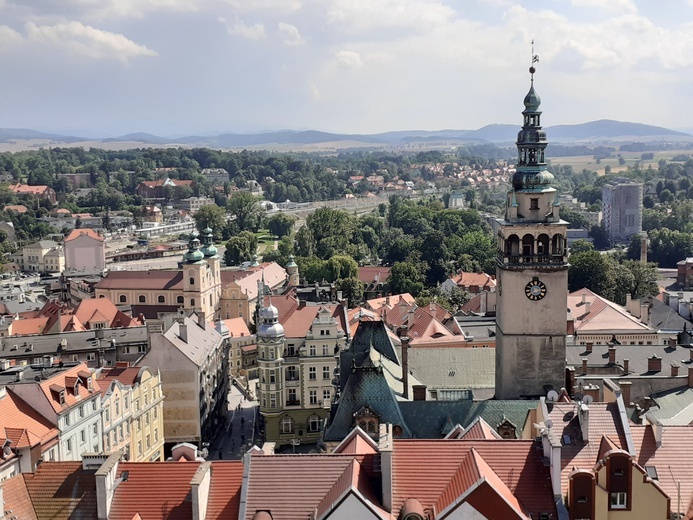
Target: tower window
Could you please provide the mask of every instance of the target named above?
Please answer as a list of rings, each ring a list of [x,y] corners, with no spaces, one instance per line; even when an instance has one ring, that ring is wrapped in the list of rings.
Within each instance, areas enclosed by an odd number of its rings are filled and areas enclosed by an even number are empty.
[[[145,303],[146,301],[146,297],[144,295],[140,295],[138,298],[139,303]]]
[[[165,301],[165,297],[163,295],[159,295],[158,298],[158,303],[164,303]]]
[[[190,285],[194,285],[195,281],[193,277],[190,277],[189,279],[189,283]]]
[[[182,296],[178,296],[177,299],[177,303],[179,304],[183,304],[184,302],[184,297]]]
[[[539,199],[537,198],[531,198],[530,201],[530,210],[538,210],[539,208]]]
[[[119,299],[120,303],[126,303],[126,296],[124,295],[120,295]]]

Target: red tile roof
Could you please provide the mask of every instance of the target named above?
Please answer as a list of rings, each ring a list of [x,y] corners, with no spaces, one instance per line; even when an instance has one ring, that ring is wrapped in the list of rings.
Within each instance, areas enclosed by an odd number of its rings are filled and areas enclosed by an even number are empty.
[[[216,520],[237,519],[239,514],[243,471],[243,463],[240,461],[213,461],[211,468],[211,479],[206,519],[211,520]]]
[[[496,489],[506,487],[519,503],[538,517],[540,512],[549,512],[556,518],[556,513],[551,486],[549,468],[545,467],[542,461],[542,454],[533,441],[511,440],[394,440],[393,459],[393,514],[397,515],[407,498],[417,498],[425,509],[431,509],[437,502],[473,448],[499,480],[493,483]],[[478,459],[474,459],[478,468]]]
[[[120,483],[114,492],[109,520],[131,520],[138,513],[143,519],[192,520],[192,508],[189,494],[191,489],[190,482],[201,463],[184,461],[182,462],[120,463],[118,469],[118,477],[122,477],[123,471],[128,471],[128,478]]]
[[[4,504],[0,502],[0,507],[5,511],[13,511],[4,518],[16,518],[20,520],[37,520],[37,518],[25,483],[24,476],[20,474],[1,482],[0,485],[3,490],[3,494]]]
[[[78,365],[62,370],[54,374],[50,377],[37,383],[40,387],[49,403],[56,413],[60,413],[63,411],[84,401],[85,397],[89,397],[100,393],[100,388],[98,383],[94,377],[92,379],[92,390],[89,392],[86,379],[79,377],[79,372],[90,372],[85,362]],[[79,397],[75,396],[73,390],[74,384],[70,385],[68,381],[74,382],[79,380],[79,389],[80,393]],[[65,389],[64,396],[64,404],[61,404],[58,389],[60,388]]]
[[[113,381],[118,381],[124,385],[132,386],[136,384],[142,367],[121,367],[117,366],[112,368],[104,368],[100,373],[98,379],[102,392],[105,392]]]
[[[93,520],[97,517],[96,485],[93,471],[82,471],[82,462],[43,462],[33,474],[23,474],[26,484],[36,515],[40,519],[63,520]]]
[[[415,303],[415,298],[411,294],[407,293],[401,294],[367,300],[366,305],[370,308],[374,310],[379,310],[384,304],[389,308],[395,305],[401,300],[409,304]]]
[[[97,232],[92,229],[88,228],[82,228],[78,229],[74,229],[64,240],[65,243],[73,240],[81,236],[87,236],[98,241],[103,242],[104,238],[97,233]]]
[[[386,283],[389,278],[391,269],[390,267],[384,267],[381,266],[377,267],[358,267],[358,279],[367,286],[375,282]]]
[[[110,290],[123,289],[138,289],[149,290],[153,289],[166,290],[183,290],[183,273],[179,270],[154,270],[152,271],[112,271],[104,278],[95,285],[95,289],[106,289]]]
[[[606,299],[587,289],[583,288],[568,295],[568,308],[575,320],[574,325],[576,331],[582,332],[615,331],[646,331],[652,329],[631,315],[622,307]],[[583,303],[583,296],[586,303]],[[589,303],[589,310],[586,304]]]

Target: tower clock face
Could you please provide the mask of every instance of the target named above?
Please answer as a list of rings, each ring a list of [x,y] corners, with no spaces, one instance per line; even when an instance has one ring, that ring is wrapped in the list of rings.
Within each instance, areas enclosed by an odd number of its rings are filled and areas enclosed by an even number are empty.
[[[537,301],[542,299],[546,294],[546,287],[544,283],[537,278],[535,278],[527,284],[525,288],[525,294],[527,298],[533,301]]]

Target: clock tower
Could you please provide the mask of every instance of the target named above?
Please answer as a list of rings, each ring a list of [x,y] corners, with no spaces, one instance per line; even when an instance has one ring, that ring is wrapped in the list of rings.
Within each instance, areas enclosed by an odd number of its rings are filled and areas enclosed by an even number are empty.
[[[547,169],[545,159],[546,135],[541,126],[540,98],[534,90],[533,79],[535,67],[529,69],[531,76],[531,87],[524,100],[523,125],[517,140],[518,158],[516,172],[512,178],[512,188],[508,191],[504,218],[497,220],[497,276],[496,399],[515,399],[545,395],[549,389],[559,389],[565,385],[567,303],[567,277],[568,267],[566,246],[567,222],[560,220],[556,189],[551,186],[554,177]],[[533,56],[533,63],[539,60]]]

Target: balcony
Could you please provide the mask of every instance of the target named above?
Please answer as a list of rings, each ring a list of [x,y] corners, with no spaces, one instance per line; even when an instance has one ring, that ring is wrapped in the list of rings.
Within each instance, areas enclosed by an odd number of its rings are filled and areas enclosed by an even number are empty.
[[[567,263],[566,256],[561,254],[555,255],[504,255],[501,251],[497,255],[497,260],[500,264],[509,266],[530,265],[562,265]]]
[[[286,378],[285,383],[286,387],[298,387],[300,384],[300,382],[298,378],[294,378],[290,379]]]
[[[287,407],[294,406],[300,406],[300,400],[296,399],[290,399],[286,401],[286,405]]]

